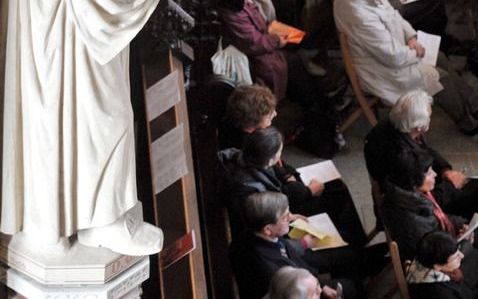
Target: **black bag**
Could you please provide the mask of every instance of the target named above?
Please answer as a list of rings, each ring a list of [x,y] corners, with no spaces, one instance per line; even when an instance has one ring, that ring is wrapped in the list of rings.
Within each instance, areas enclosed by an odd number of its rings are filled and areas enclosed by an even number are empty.
[[[447,1],[443,0],[421,0],[407,4],[400,7],[400,12],[404,18],[410,23],[415,30],[421,30],[428,33],[443,36],[445,35],[445,30],[448,20],[445,7]]]
[[[304,114],[303,129],[299,134],[297,138],[296,145],[299,148],[303,150],[314,154],[323,159],[330,159],[336,154],[339,148],[337,143],[334,140],[336,133],[336,120],[334,112],[328,113],[320,109],[319,105],[314,105]]]

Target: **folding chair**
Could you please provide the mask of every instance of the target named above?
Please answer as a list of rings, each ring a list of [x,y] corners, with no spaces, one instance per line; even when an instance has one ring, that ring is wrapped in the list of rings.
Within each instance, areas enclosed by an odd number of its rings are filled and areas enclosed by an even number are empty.
[[[373,126],[377,125],[377,120],[371,108],[375,106],[379,101],[379,99],[375,97],[368,101],[364,94],[357,76],[352,58],[350,53],[347,35],[343,32],[339,32],[339,38],[345,69],[355,95],[358,106],[345,120],[339,128],[340,132],[344,132],[348,128],[363,114],[364,114],[369,123]]]

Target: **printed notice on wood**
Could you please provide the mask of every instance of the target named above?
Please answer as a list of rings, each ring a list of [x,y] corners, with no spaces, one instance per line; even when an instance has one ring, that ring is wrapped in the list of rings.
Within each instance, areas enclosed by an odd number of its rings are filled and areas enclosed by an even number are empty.
[[[178,239],[174,242],[161,251],[160,256],[160,264],[161,270],[165,270],[170,266],[178,261],[196,248],[195,235],[194,230],[191,230],[190,232]]]
[[[182,123],[156,140],[152,144],[152,160],[153,167],[155,194],[157,194],[169,186],[188,173],[186,161],[186,156],[184,148],[184,129]]]
[[[156,83],[146,90],[146,98],[147,114],[148,121],[152,121],[160,115],[171,108],[175,105],[180,102],[180,91],[179,84],[178,71],[176,70]]]

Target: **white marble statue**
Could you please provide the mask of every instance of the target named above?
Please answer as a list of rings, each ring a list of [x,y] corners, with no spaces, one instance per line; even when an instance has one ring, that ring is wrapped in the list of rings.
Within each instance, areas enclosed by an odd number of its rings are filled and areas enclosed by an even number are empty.
[[[144,25],[160,0],[15,0],[9,2],[5,83],[4,145],[3,150],[3,179],[0,232],[7,234],[22,233],[32,244],[45,245],[61,244],[65,239],[78,233],[78,239],[83,245],[107,247],[116,252],[131,255],[143,255],[156,253],[161,249],[163,236],[159,228],[143,222],[136,191],[133,116],[130,100],[129,71],[129,43]]]

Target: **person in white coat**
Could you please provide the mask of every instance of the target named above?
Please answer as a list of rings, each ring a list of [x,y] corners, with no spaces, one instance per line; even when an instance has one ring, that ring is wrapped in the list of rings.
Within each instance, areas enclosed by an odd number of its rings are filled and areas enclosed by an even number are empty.
[[[129,43],[144,25],[160,0],[59,0],[39,1],[19,0],[9,1],[4,103],[3,175],[0,232],[7,234],[19,233],[38,247],[66,244],[69,237],[78,233],[78,240],[85,245],[107,247],[116,252],[131,255],[143,255],[157,253],[162,247],[163,234],[159,228],[143,222],[136,191],[133,116],[130,100],[129,75]]]
[[[398,11],[393,8],[387,0],[334,0],[334,16],[338,30],[347,35],[351,53],[361,84],[365,91],[381,98],[385,105],[392,106],[402,94],[415,89],[422,89],[434,96],[436,101],[450,116],[465,133],[473,134],[478,132],[478,96],[456,73],[448,64],[444,56],[440,55],[438,63],[439,69],[421,62],[426,50],[417,41],[416,32],[408,22],[404,20]]]

